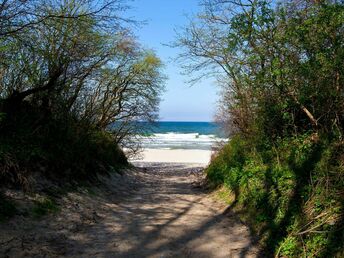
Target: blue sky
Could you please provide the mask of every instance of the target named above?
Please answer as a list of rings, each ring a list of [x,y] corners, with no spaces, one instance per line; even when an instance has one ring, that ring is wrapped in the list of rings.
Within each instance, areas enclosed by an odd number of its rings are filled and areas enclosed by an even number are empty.
[[[168,78],[166,85],[166,91],[162,97],[162,102],[160,108],[160,118],[164,121],[212,121],[214,116],[217,96],[217,88],[214,80],[206,80],[191,86],[187,83],[188,77],[181,75],[182,69],[172,59],[178,55],[179,49],[174,49],[164,45],[172,42],[175,38],[175,29],[188,24],[186,15],[196,14],[199,9],[198,0],[136,0],[130,3],[132,7],[130,13],[136,20],[147,21],[146,25],[136,31],[138,37],[143,46],[155,50],[157,54],[162,60],[165,65],[164,71]]]

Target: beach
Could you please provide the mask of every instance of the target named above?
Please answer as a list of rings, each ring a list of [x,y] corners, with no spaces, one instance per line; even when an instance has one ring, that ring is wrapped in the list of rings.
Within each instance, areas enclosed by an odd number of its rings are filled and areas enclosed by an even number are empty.
[[[141,162],[145,163],[146,162],[150,163],[154,162],[171,163],[186,163],[199,164],[204,166],[208,164],[210,160],[211,154],[211,150],[183,149],[152,149],[146,148],[148,149],[144,149],[139,158],[135,158],[130,161],[135,162]]]
[[[132,258],[139,257],[155,258],[162,257],[187,257],[191,258],[210,257],[218,258],[233,257],[257,257],[257,249],[248,227],[242,223],[235,213],[228,209],[228,205],[217,198],[213,193],[209,193],[205,176],[204,169],[210,162],[213,147],[219,140],[210,123],[162,123],[161,130],[143,139],[141,154],[129,160],[133,166],[126,168],[119,173],[112,173],[98,176],[100,184],[84,189],[80,187],[76,190],[54,198],[60,210],[48,215],[39,220],[18,216],[10,223],[1,228],[0,241],[8,257],[116,257]],[[21,198],[16,191],[12,190],[7,193],[17,199]],[[24,231],[26,225],[33,225]]]
[[[179,163],[198,164],[204,166],[209,164],[213,148],[218,146],[219,142],[224,142],[228,140],[221,135],[220,128],[215,123],[207,122],[160,122],[152,129],[152,133],[141,136],[142,152],[135,157],[129,160],[134,163],[140,162],[147,163],[161,162],[159,163]]]
[[[240,257],[256,257],[257,249],[252,245],[254,241],[250,234],[249,228],[243,224],[234,212],[228,210],[228,205],[217,200],[203,187],[204,181],[203,166],[183,163],[153,163],[145,162],[139,164],[135,163],[136,168],[127,169],[123,174],[113,173],[107,176],[99,176],[99,185],[86,188],[78,188],[57,199],[60,208],[58,212],[45,216],[40,219],[20,216],[15,217],[10,223],[0,224],[0,257],[85,257],[158,258],[162,257],[215,258]],[[15,197],[22,200],[23,196],[14,190],[7,190]],[[158,151],[157,155],[164,155],[171,152]]]

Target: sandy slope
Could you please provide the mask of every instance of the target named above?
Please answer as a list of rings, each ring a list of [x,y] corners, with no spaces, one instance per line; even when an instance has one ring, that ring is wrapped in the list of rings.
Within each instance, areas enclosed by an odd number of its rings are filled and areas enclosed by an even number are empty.
[[[41,220],[35,220],[25,217],[18,217],[6,224],[0,225],[0,257],[177,257],[256,257],[251,247],[250,235],[247,228],[230,212],[222,215],[226,207],[217,203],[204,193],[199,186],[199,182],[202,168],[192,165],[169,163],[142,163],[136,165],[145,167],[129,172],[123,176],[116,175],[104,180],[108,186],[99,186],[92,195],[79,192],[70,193],[61,199],[62,211],[55,215],[50,215]]]

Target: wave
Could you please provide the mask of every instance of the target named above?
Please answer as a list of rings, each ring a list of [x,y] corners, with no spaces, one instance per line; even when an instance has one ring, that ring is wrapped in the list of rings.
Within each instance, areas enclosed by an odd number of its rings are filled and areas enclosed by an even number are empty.
[[[169,149],[204,149],[209,150],[215,145],[220,142],[228,141],[228,139],[219,137],[215,135],[205,135],[197,133],[180,133],[171,132],[167,133],[155,133],[148,137],[142,137],[143,148]]]

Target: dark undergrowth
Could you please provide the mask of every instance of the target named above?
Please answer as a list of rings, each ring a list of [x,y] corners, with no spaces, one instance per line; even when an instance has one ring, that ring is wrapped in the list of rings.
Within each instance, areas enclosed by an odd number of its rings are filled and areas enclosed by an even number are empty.
[[[7,220],[8,219],[15,215],[17,210],[15,205],[14,202],[13,202],[7,198],[0,192],[0,223]]]
[[[94,184],[97,180],[97,174],[107,174],[113,171],[119,172],[121,168],[129,164],[123,152],[115,143],[110,133],[98,129],[90,125],[65,114],[62,116],[49,114],[25,102],[19,108],[1,111],[0,130],[0,186],[21,189],[28,191],[32,191],[34,182],[41,179],[50,181],[59,187],[77,185]],[[0,197],[0,221],[15,215],[15,206],[3,193]],[[38,200],[32,212],[38,217],[50,211],[56,211],[55,203],[50,200]]]
[[[262,249],[261,255],[265,257],[268,254],[280,257],[344,257],[344,227],[343,221],[344,207],[344,143],[337,142],[310,134],[305,134],[301,136],[287,138],[274,143],[263,141],[256,143],[249,142],[238,136],[233,138],[227,146],[220,152],[207,169],[207,175],[210,183],[214,188],[223,185],[232,192],[235,197],[234,205],[237,212],[250,226],[254,235],[259,236]]]

